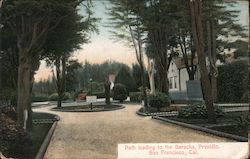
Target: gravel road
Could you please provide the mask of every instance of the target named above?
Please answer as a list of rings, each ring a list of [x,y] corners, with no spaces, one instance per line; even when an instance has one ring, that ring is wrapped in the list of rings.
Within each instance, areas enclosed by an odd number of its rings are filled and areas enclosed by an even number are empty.
[[[110,159],[117,158],[117,144],[120,143],[177,143],[181,142],[185,143],[192,142],[226,142],[230,140],[212,135],[206,133],[185,128],[153,119],[150,117],[137,116],[136,112],[140,107],[139,105],[125,104],[126,108],[119,110],[113,111],[84,113],[68,112],[54,112],[50,111],[50,107],[43,107],[35,109],[34,111],[53,113],[59,115],[61,119],[58,124],[51,141],[44,158],[47,159],[104,159]]]

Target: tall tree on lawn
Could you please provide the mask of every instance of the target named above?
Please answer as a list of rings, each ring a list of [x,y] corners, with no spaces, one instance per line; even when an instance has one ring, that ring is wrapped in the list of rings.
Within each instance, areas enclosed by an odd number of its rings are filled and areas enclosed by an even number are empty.
[[[208,122],[211,123],[216,123],[216,116],[213,104],[213,100],[212,93],[211,84],[209,78],[209,73],[207,69],[206,63],[206,59],[204,51],[204,44],[203,31],[201,11],[201,5],[202,5],[200,0],[190,0],[190,5],[192,20],[192,27],[195,44],[198,58],[199,62],[200,71],[201,75],[201,79],[204,96],[205,103],[208,113]]]

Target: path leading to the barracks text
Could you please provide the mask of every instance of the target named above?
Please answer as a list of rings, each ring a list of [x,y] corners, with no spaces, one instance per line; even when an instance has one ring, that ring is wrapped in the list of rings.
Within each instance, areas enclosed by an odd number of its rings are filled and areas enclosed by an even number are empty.
[[[118,143],[154,143],[183,142],[181,143],[190,142],[224,142],[229,140],[198,131],[196,131],[171,124],[166,123],[146,117],[139,116],[135,113],[140,107],[139,105],[125,104],[126,108],[114,111],[98,112],[85,113],[67,112],[52,112],[48,109],[52,107],[46,107],[35,109],[35,111],[48,112],[54,113],[59,115],[61,119],[58,124],[44,158],[47,159],[103,159],[105,158],[110,159],[117,159],[117,147]]]

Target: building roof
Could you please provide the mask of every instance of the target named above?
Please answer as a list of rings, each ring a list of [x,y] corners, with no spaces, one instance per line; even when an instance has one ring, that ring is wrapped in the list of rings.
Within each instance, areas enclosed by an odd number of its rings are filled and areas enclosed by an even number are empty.
[[[186,68],[186,67],[183,57],[176,57],[178,58],[174,58],[173,61],[176,65],[177,68],[180,69]],[[198,64],[198,59],[195,57],[193,60],[193,64],[196,65]],[[191,65],[191,59],[190,57],[188,61],[189,65],[190,67]]]

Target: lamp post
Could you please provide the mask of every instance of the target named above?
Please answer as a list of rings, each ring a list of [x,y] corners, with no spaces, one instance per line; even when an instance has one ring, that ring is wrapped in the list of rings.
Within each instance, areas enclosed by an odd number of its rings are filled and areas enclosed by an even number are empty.
[[[89,81],[90,81],[90,94],[92,97],[92,85],[93,79],[91,77]]]
[[[92,83],[93,79],[91,77],[89,81],[90,81],[90,94],[92,97]],[[92,102],[90,103],[91,111],[93,109]]]

